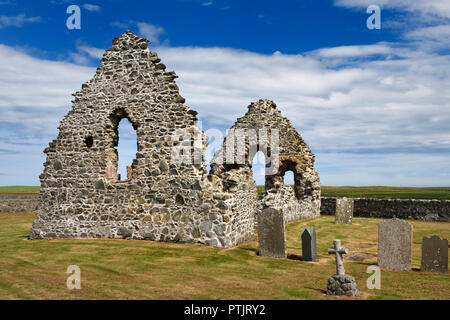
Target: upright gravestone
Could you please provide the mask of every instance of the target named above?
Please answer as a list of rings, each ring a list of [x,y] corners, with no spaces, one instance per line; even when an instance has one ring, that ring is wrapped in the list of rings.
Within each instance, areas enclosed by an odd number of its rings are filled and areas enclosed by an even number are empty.
[[[278,258],[286,258],[285,221],[283,211],[278,209],[270,208],[266,208],[258,213],[258,242],[259,246],[258,253],[260,256],[264,256]]]
[[[305,261],[316,261],[317,257],[316,239],[316,235],[315,231],[313,227],[305,227],[302,231],[301,237],[302,243],[302,260]]]
[[[345,198],[337,198],[336,201],[335,220],[335,224],[352,224],[353,215],[354,207],[354,201],[353,199],[349,199],[344,197]]]
[[[384,221],[379,224],[378,239],[378,263],[379,267],[385,269],[406,271],[411,270],[412,260],[412,248],[413,226],[409,223],[396,218]]]
[[[433,272],[448,273],[448,239],[441,239],[437,236],[433,236],[431,237],[423,237],[422,244],[422,252],[421,267],[421,271],[428,272]]]

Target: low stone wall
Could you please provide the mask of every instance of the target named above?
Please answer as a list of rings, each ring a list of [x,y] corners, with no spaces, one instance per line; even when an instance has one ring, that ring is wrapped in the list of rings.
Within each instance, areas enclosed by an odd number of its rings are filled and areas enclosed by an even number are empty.
[[[439,221],[450,222],[450,201],[430,200],[398,199],[376,199],[354,198],[354,217],[395,218],[429,221]],[[34,212],[39,202],[38,198],[39,194],[0,194],[0,213]],[[336,206],[336,198],[330,198],[322,197],[320,212],[323,215],[334,215]],[[288,217],[289,222],[300,218],[309,218],[308,217]]]
[[[417,220],[450,222],[450,201],[432,200],[398,199],[377,199],[355,198],[354,201],[354,217],[361,217],[386,218],[395,218]],[[326,198],[322,197],[321,202],[321,215],[334,215],[336,207],[336,198]]]
[[[30,212],[34,212],[38,206],[39,200],[38,201],[39,194],[0,194],[0,213],[9,213]]]

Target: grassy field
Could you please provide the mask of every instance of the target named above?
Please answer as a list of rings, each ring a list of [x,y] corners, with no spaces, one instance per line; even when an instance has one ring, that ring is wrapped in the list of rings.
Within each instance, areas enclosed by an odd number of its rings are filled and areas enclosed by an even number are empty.
[[[445,223],[410,221],[414,226],[413,261],[414,270],[409,272],[391,271],[381,271],[381,290],[366,289],[367,267],[376,263],[378,219],[355,218],[352,226],[335,225],[332,217],[322,217],[318,219],[289,223],[287,227],[287,248],[290,259],[274,259],[256,256],[257,242],[253,241],[232,249],[219,249],[196,244],[184,244],[105,239],[83,240],[68,239],[47,241],[31,241],[27,240],[34,214],[0,214],[0,299],[332,299],[450,299],[450,277],[445,274],[419,273],[421,237],[435,234],[450,239],[450,223]],[[337,237],[349,248],[349,256],[358,252],[369,254],[369,259],[362,261],[345,261],[346,272],[355,277],[361,294],[357,297],[330,297],[325,294],[327,280],[335,271],[334,256],[328,255],[327,249]],[[305,262],[297,260],[301,253],[300,233],[303,226],[314,226],[317,232],[318,262]],[[66,287],[68,265],[78,265],[81,269],[82,289],[69,291]]]
[[[434,187],[424,188],[402,187],[388,187],[380,186],[358,187],[344,187],[322,186],[321,189],[321,195],[324,197],[338,197],[361,198],[370,198],[393,199],[427,199],[450,200],[450,187]],[[258,186],[259,195],[264,190],[264,186]]]
[[[362,198],[388,198],[395,199],[393,198],[402,199],[427,199],[450,200],[450,187],[437,187],[423,188],[401,187],[385,187],[381,186],[365,187],[336,187],[322,186],[322,196],[327,197],[339,197]]]
[[[0,193],[39,193],[40,187],[38,186],[0,186]]]

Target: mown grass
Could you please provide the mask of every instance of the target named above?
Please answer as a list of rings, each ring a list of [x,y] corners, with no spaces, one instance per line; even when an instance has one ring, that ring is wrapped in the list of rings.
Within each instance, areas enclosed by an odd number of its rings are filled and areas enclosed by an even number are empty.
[[[0,214],[0,299],[450,299],[450,277],[446,274],[435,274],[419,272],[420,264],[420,245],[422,236],[435,234],[446,238],[450,238],[450,223],[411,221],[414,226],[413,260],[414,272],[382,271],[381,290],[366,289],[367,267],[376,263],[377,226],[381,219],[355,218],[352,226],[335,225],[332,217],[322,217],[318,219],[294,222],[287,225],[287,251],[292,259],[274,259],[256,256],[257,242],[253,241],[232,249],[221,249],[195,244],[184,244],[104,239],[81,240],[69,239],[46,241],[31,241],[27,240],[34,214]],[[332,241],[338,238],[350,249],[350,255],[360,251],[374,256],[370,259],[360,262],[345,261],[346,272],[356,278],[361,295],[357,297],[330,297],[325,294],[327,278],[336,272],[334,258],[327,254],[327,248],[332,246]],[[300,232],[304,226],[314,226],[317,232],[318,262],[304,262],[297,259],[301,254]],[[82,289],[69,291],[66,287],[68,265],[78,265],[81,269]]]
[[[450,187],[429,187],[425,188],[403,187],[390,187],[380,186],[358,187],[344,187],[322,186],[321,189],[321,195],[324,197],[338,197],[361,198],[399,199],[423,199],[450,200]],[[264,186],[258,186],[258,195],[264,190]]]

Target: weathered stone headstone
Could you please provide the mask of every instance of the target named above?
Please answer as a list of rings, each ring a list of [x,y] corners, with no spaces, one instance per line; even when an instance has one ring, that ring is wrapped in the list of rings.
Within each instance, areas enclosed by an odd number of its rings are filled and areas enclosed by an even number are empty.
[[[437,236],[430,237],[423,237],[422,244],[422,252],[421,267],[421,271],[428,272],[433,272],[448,273],[448,239],[441,239]]]
[[[345,198],[337,198],[336,201],[335,222],[335,224],[352,224],[353,215],[354,207],[354,201],[353,199],[349,199],[344,197]]]
[[[329,248],[328,251],[329,254],[336,254],[336,274],[328,279],[327,288],[327,295],[358,295],[359,291],[354,277],[345,274],[342,254],[348,254],[348,249],[344,247],[341,247],[341,243],[340,240],[334,240],[334,248]]]
[[[379,267],[385,269],[406,271],[411,270],[412,260],[412,248],[413,226],[409,223],[396,218],[384,221],[379,224],[378,241],[378,263]]]
[[[344,247],[341,247],[341,243],[340,240],[334,240],[334,248],[329,248],[328,251],[329,254],[335,254],[336,256],[336,274],[339,275],[344,275],[345,271],[343,263],[343,254],[348,254],[348,248]]]
[[[313,227],[305,227],[302,231],[301,237],[302,243],[302,260],[307,261],[316,261],[317,257],[316,236],[316,235],[315,231]]]
[[[259,255],[264,256],[278,258],[286,258],[285,222],[283,212],[282,210],[271,208],[266,208],[258,213],[258,231]]]

